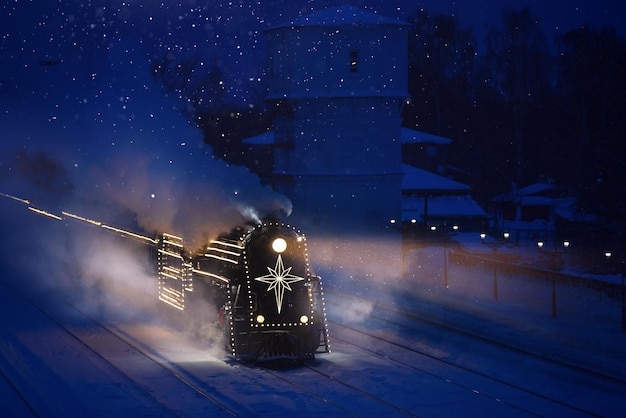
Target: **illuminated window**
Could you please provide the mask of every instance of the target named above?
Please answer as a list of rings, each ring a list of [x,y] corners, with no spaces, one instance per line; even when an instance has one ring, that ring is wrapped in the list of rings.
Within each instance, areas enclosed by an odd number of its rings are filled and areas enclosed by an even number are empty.
[[[353,73],[357,73],[358,71],[358,51],[354,50],[353,49],[350,53],[350,72]]]

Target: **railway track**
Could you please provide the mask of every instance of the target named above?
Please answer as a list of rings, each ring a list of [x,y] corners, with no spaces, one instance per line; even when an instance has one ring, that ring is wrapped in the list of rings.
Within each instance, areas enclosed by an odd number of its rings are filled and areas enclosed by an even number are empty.
[[[368,327],[351,325],[333,320],[329,320],[335,331],[333,340],[356,348],[385,360],[450,383],[498,403],[502,403],[526,414],[538,416],[546,416],[540,410],[549,411],[552,416],[602,416],[588,408],[580,407],[551,395],[547,395],[522,383],[513,383],[510,379],[482,371],[480,363],[469,366],[455,358],[449,359],[447,352],[441,353],[431,347],[416,348],[415,340],[403,340],[402,335],[420,335],[420,326],[425,326],[449,333],[457,334],[461,339],[472,340],[507,351],[520,358],[529,357],[539,365],[544,364],[564,369],[579,376],[607,381],[621,386],[626,384],[622,379],[547,356],[490,338],[472,333],[466,330],[437,321],[432,318],[426,319],[412,313],[378,305],[368,314]],[[336,298],[340,298],[344,301],[357,298],[327,290],[327,302],[330,312],[334,309],[340,309],[341,303]],[[425,368],[416,366],[423,363],[422,357],[443,364],[450,374],[439,372],[432,372]],[[466,382],[453,380],[450,375],[456,376],[459,371],[473,377]],[[496,386],[496,389],[482,390],[477,385]],[[534,402],[539,405],[539,409],[530,409],[525,406]],[[506,400],[510,399],[528,399],[523,402]],[[561,411],[561,415],[554,413],[555,408]],[[501,395],[508,392],[508,397]],[[474,345],[469,342],[468,347]]]
[[[424,351],[413,348],[384,339],[355,328],[332,322],[335,326],[347,329],[365,336],[369,339],[376,339],[396,349],[386,350],[371,350],[364,344],[359,344],[348,340],[335,338],[345,344],[354,346],[363,351],[392,363],[399,364],[418,373],[422,373],[460,388],[465,391],[478,395],[492,402],[504,405],[529,416],[545,416],[545,413],[539,412],[537,408],[530,408],[524,405],[537,402],[536,400],[530,401],[526,400],[534,398],[541,400],[543,410],[554,411],[555,407],[563,412],[554,416],[583,416],[600,417],[600,415],[566,403],[501,379],[432,355]],[[405,354],[398,354],[398,351],[410,352],[418,357],[422,356],[466,373],[473,377],[465,381],[452,377],[444,372],[432,372],[429,367],[419,367],[414,365],[424,362],[407,360]],[[507,392],[512,393],[508,396],[518,400],[514,401],[507,400],[507,396],[501,394]],[[492,388],[480,389],[484,386],[490,386],[505,387],[504,391],[499,388]],[[483,381],[489,381],[494,384],[486,385]],[[453,376],[459,375],[458,371],[454,371]],[[519,398],[526,399],[520,402]]]
[[[153,329],[141,322],[138,326],[142,331],[133,330],[133,325],[124,321],[118,323],[109,317],[106,322],[77,306],[67,303],[43,303],[25,298],[25,302],[56,326],[60,328],[77,344],[96,357],[133,389],[124,396],[137,396],[133,392],[141,392],[141,397],[148,398],[152,409],[162,416],[209,416],[220,417],[274,415],[280,413],[283,402],[289,409],[289,402],[297,403],[302,416],[317,416],[321,413],[328,416],[363,416],[362,405],[367,405],[367,409],[389,416],[397,415],[414,416],[371,392],[364,390],[339,378],[310,365],[280,371],[222,358],[214,358],[201,348],[191,356],[176,358],[180,353],[167,352],[161,345],[172,337],[161,323]],[[15,386],[13,390],[33,416],[44,416],[50,413],[47,405],[38,405],[32,394]],[[273,398],[271,406],[253,404],[262,398]],[[16,376],[3,376],[10,386]],[[139,291],[132,291],[135,300],[141,296]],[[92,412],[87,405],[82,412]],[[0,363],[0,379],[2,379],[2,368]]]
[[[409,310],[400,310],[379,304],[375,304],[371,317],[406,330],[416,323],[422,324],[442,330],[484,342],[497,347],[531,357],[575,371],[626,386],[626,377],[617,370],[610,371],[576,361],[570,358],[564,358],[557,353],[553,354],[539,351],[534,349],[523,342],[513,339],[500,338],[492,333],[485,332],[485,328],[479,328],[485,324],[478,325],[474,328],[454,326],[449,320],[445,321],[432,316],[428,316]],[[327,290],[326,294],[357,301],[360,298]]]
[[[62,326],[77,339],[99,355],[102,359],[125,375],[168,410],[179,416],[188,416],[187,410],[204,410],[212,416],[240,416],[242,412],[236,412],[231,406],[227,405],[218,397],[210,393],[202,384],[197,382],[183,370],[155,351],[141,344],[115,326],[106,325],[88,314],[75,307],[69,306],[88,319],[101,331],[98,337],[94,337],[93,326],[88,333],[83,333],[80,328],[76,329],[65,325]],[[147,376],[145,372],[146,368],[153,368],[155,373],[159,375],[159,382],[155,385],[151,373]],[[136,364],[130,369],[122,364],[131,361]],[[184,398],[185,410],[181,410],[181,402]],[[118,359],[120,351],[124,353],[122,360]],[[133,373],[137,368],[142,370],[138,373]],[[175,398],[170,395],[176,393]],[[111,350],[112,345],[116,347]]]
[[[118,374],[131,383],[134,390],[142,392],[156,404],[159,411],[165,416],[190,416],[186,411],[201,410],[218,417],[227,417],[240,416],[232,408],[188,377],[175,365],[154,351],[142,346],[120,330],[105,324],[70,303],[55,304],[48,306],[23,298],[29,304],[48,320],[64,330],[68,335]],[[22,393],[20,389],[13,385],[15,391],[26,406],[36,416],[44,415],[37,406],[32,404],[29,395]],[[11,383],[10,378],[3,374],[4,378]]]
[[[128,382],[134,395],[148,398],[155,411],[164,416],[265,416],[290,415],[297,411],[299,416],[417,416],[435,414],[480,415],[505,416],[598,416],[593,409],[572,405],[566,399],[545,395],[541,392],[443,356],[434,355],[432,350],[422,349],[394,336],[417,333],[413,327],[418,324],[457,335],[461,338],[476,340],[469,332],[412,313],[377,305],[368,316],[370,327],[358,327],[334,322],[331,334],[333,354],[319,356],[316,361],[297,368],[282,369],[252,366],[232,360],[225,360],[226,355],[210,354],[209,348],[195,337],[190,337],[191,344],[181,342],[186,338],[179,324],[149,323],[156,313],[154,296],[120,283],[124,295],[113,295],[122,304],[136,305],[146,315],[135,322],[122,317],[118,320],[108,315],[94,315],[72,304],[67,305],[56,302],[49,306],[36,300],[32,304],[82,346]],[[346,301],[337,302],[338,295],[326,289],[326,300],[331,314],[340,310],[332,304],[346,305]],[[501,345],[499,349],[530,357],[536,362],[548,360],[531,356],[513,345],[510,349]],[[33,415],[47,415],[24,394],[25,409],[32,408]],[[4,378],[10,388],[14,376],[4,375],[0,377],[0,389]],[[582,368],[569,368],[574,373],[585,374]],[[12,389],[19,399],[20,388],[17,384]],[[494,344],[483,338],[481,344]],[[436,349],[437,341],[428,342]],[[596,380],[607,376],[594,375]]]
[[[261,412],[235,400],[235,396],[220,392],[220,388],[211,385],[197,370],[190,371],[179,367],[169,359],[137,340],[124,330],[113,325],[105,324],[70,304],[70,307],[96,325],[105,335],[98,338],[94,337],[93,330],[82,336],[82,331],[66,324],[61,325],[83,344],[87,345],[106,361],[126,375],[175,416],[190,416],[186,411],[203,410],[212,416],[243,416],[273,414],[268,411]],[[374,411],[385,416],[406,416],[415,417],[418,416],[376,395],[375,391],[363,390],[341,378],[308,363],[295,368],[287,368],[282,371],[266,367],[237,362],[233,360],[231,364],[236,364],[235,368],[249,370],[251,373],[236,373],[244,379],[238,382],[238,387],[251,387],[258,386],[258,379],[264,380],[269,388],[276,388],[278,392],[284,393],[286,389],[278,389],[278,385],[271,381],[280,381],[296,392],[325,406],[337,416],[363,416],[351,409],[353,404],[359,404],[361,410],[366,403],[368,411]],[[135,357],[129,361],[136,362],[138,355],[145,362],[165,371],[164,377],[173,381],[164,391],[162,378],[156,387],[149,386],[152,377],[144,378],[146,365],[141,365],[142,374],[135,376],[118,363],[115,358],[121,350],[110,353],[104,353],[102,347],[110,346],[110,343],[103,342],[102,339],[112,338],[118,340],[125,346],[122,362],[127,363],[130,357]],[[181,398],[185,400],[185,410],[181,411]],[[208,409],[205,401],[209,401],[214,406]],[[175,398],[167,397],[173,392],[178,394]],[[347,398],[353,400],[347,406],[345,403]],[[195,401],[198,405],[189,404],[188,400]],[[308,374],[303,381],[304,370]],[[236,369],[230,368],[229,372],[234,373]],[[191,391],[191,395],[184,394]]]
[[[345,399],[349,397],[360,403],[365,403],[369,406],[367,408],[373,415],[394,416],[402,416],[417,417],[417,415],[406,410],[400,406],[383,398],[372,391],[365,390],[339,377],[310,364],[304,364],[301,368],[307,372],[301,371],[294,373],[285,374],[275,370],[264,368],[263,371],[296,387],[304,391],[326,403],[334,406],[346,416],[358,417],[361,416],[348,406],[345,405]],[[324,397],[319,392],[313,389],[323,387],[331,388]],[[351,397],[346,395],[345,391],[353,393]],[[303,379],[308,383],[305,384],[301,383]]]

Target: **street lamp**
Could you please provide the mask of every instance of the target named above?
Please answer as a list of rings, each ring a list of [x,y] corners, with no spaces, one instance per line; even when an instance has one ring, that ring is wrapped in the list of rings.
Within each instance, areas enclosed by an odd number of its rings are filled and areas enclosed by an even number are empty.
[[[497,249],[503,245],[508,244],[510,235],[509,232],[504,232],[501,237],[494,237],[494,241],[486,241],[487,233],[481,233],[480,235],[482,244],[487,246],[491,248],[493,252],[494,257],[493,266],[494,279],[493,280],[493,295],[495,300],[498,300],[498,289],[497,272],[496,259]]]
[[[543,241],[539,241],[537,245],[540,252],[549,251],[550,263],[550,267],[552,283],[552,318],[555,319],[557,318],[556,290],[556,276],[557,260],[559,259],[560,255],[566,252],[570,245],[570,242],[566,240],[562,242],[563,248],[559,249],[555,240],[553,243],[553,247],[550,251],[545,249],[545,244]]]
[[[625,292],[625,286],[624,282],[625,270],[625,260],[623,259],[618,262],[620,266],[621,282],[621,328],[623,333],[626,333],[626,315]],[[605,257],[611,261],[612,253],[608,251],[605,253]]]
[[[459,226],[455,224],[450,228],[448,224],[444,224],[442,230],[444,236],[443,240],[444,244],[444,288],[449,289],[448,282],[447,256],[448,242],[451,237],[457,234],[459,229]],[[430,227],[430,231],[436,232],[438,227],[434,225]]]

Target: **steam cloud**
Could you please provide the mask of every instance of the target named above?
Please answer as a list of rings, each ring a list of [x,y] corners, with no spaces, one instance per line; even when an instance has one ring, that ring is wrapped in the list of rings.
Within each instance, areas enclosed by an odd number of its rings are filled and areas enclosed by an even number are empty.
[[[147,233],[167,232],[182,236],[191,247],[198,246],[205,240],[244,222],[259,222],[260,218],[274,212],[291,213],[291,204],[288,199],[260,183],[258,177],[243,167],[230,166],[222,161],[213,159],[211,151],[203,142],[200,130],[190,125],[181,115],[182,104],[175,98],[166,96],[151,76],[148,62],[137,59],[143,49],[142,44],[135,39],[125,39],[108,47],[106,57],[95,57],[112,63],[91,82],[77,83],[81,78],[67,68],[72,64],[69,59],[55,68],[28,68],[23,75],[24,91],[29,87],[37,88],[37,95],[25,95],[25,100],[2,103],[8,111],[0,117],[7,136],[0,159],[0,190],[35,201],[44,206],[66,204],[78,214],[125,227],[137,226]],[[49,82],[42,86],[42,78]]]
[[[63,210],[145,235],[164,231],[181,236],[192,251],[209,239],[246,221],[258,222],[259,218],[276,211],[290,214],[291,204],[287,198],[262,185],[256,176],[243,167],[234,167],[214,159],[202,140],[201,132],[183,119],[177,98],[167,97],[152,78],[141,41],[130,38],[117,40],[103,49],[94,49],[92,57],[65,55],[61,63],[52,67],[24,66],[14,73],[15,94],[0,95],[0,124],[3,128],[3,140],[0,144],[0,192],[29,200],[33,206],[58,214]],[[147,255],[135,249],[129,249],[101,230],[69,220],[60,222],[28,211],[24,203],[0,196],[0,226],[4,233],[1,240],[0,267],[6,272],[4,281],[34,292],[35,296],[54,300],[58,295],[73,302],[80,300],[92,311],[114,311],[130,286],[146,298],[146,305],[153,309],[156,301],[155,276],[146,265]],[[85,68],[86,63],[99,62],[98,69]],[[216,338],[204,335],[210,342]]]

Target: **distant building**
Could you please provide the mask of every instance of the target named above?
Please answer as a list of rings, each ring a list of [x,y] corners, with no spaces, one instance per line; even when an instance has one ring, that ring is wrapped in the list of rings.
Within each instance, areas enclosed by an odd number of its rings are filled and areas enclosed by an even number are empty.
[[[407,99],[407,24],[347,5],[316,12],[265,31],[268,51],[270,90],[266,101],[274,113],[274,169],[272,175],[272,186],[292,199],[296,217],[314,225],[387,227],[391,218],[399,218],[401,214],[401,110]]]
[[[497,232],[509,232],[515,241],[524,240],[536,240],[543,239],[556,233],[558,225],[593,220],[591,219],[580,219],[575,213],[575,199],[570,196],[563,196],[553,183],[537,183],[522,187],[514,187],[509,191],[496,196],[492,201],[495,209],[495,217],[491,227]]]
[[[401,217],[396,219],[409,226],[413,225],[417,228],[426,229],[430,226],[445,224],[457,224],[465,230],[480,230],[487,219],[487,215],[471,196],[469,186],[441,175],[448,172],[446,161],[447,152],[446,147],[451,143],[449,139],[401,127],[401,139],[403,154],[401,193]],[[275,140],[274,130],[244,140],[250,148],[248,166],[253,168],[261,178],[262,182],[268,184],[272,183]],[[405,158],[406,154],[410,154],[410,158]],[[413,151],[407,152],[407,148]]]
[[[323,10],[265,30],[268,52],[269,92],[266,101],[274,116],[273,130],[245,140],[251,148],[247,165],[260,175],[261,179],[292,200],[298,225],[349,228],[389,229],[392,220],[424,223],[465,211],[457,215],[473,218],[479,209],[469,195],[469,187],[435,174],[446,175],[447,146],[451,140],[402,127],[401,112],[408,98],[407,65],[407,38],[408,24],[351,6],[346,5]],[[460,204],[455,208],[440,209],[450,203]],[[427,183],[417,184],[414,180],[428,178]],[[430,189],[440,186],[444,187],[435,191]]]
[[[405,174],[402,185],[403,224],[409,226],[413,224],[417,227],[426,230],[431,226],[456,225],[465,231],[473,230],[478,231],[487,218],[486,214],[471,196],[469,186],[422,169],[407,165],[403,165],[403,170]]]

